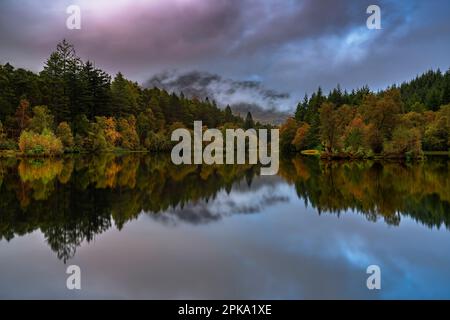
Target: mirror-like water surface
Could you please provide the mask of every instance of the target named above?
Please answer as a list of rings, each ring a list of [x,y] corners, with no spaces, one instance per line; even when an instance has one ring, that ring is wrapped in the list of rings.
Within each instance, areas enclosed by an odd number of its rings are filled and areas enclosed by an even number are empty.
[[[395,298],[450,298],[450,163],[446,157],[415,164],[368,162],[327,163],[300,157],[282,160],[279,175],[272,177],[258,176],[259,169],[251,166],[173,166],[168,157],[151,155],[104,156],[100,157],[77,157],[58,160],[0,160],[0,298],[93,298],[208,299]],[[66,287],[66,267],[73,264],[80,266],[82,273],[82,290],[70,292]],[[366,268],[370,265],[379,265],[382,273],[382,288],[378,291],[368,291]]]

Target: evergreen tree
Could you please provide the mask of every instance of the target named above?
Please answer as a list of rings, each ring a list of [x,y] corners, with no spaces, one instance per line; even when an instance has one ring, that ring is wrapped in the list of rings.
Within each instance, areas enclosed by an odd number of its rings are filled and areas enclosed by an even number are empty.
[[[245,119],[244,128],[247,129],[254,128],[255,125],[251,112],[248,112],[246,117]]]

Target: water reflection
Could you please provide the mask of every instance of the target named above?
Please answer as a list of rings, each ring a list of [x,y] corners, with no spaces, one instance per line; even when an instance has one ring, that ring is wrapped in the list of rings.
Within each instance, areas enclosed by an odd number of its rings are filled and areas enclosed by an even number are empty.
[[[64,263],[76,254],[76,250],[84,241],[88,242],[115,225],[120,231],[127,222],[136,219],[142,214],[148,214],[156,221],[171,225],[186,223],[193,225],[211,223],[236,214],[257,214],[278,203],[288,202],[289,198],[278,185],[287,183],[294,186],[298,197],[320,214],[335,214],[339,216],[344,213],[355,212],[362,214],[371,222],[381,218],[389,225],[398,225],[403,217],[407,216],[428,227],[450,227],[450,168],[446,159],[439,159],[416,164],[365,162],[336,162],[328,163],[300,157],[285,159],[281,162],[279,177],[257,177],[258,168],[251,166],[173,166],[167,156],[143,155],[116,156],[111,153],[98,157],[79,156],[60,159],[16,160],[12,159],[0,161],[0,239],[10,240],[40,230],[51,248]]]
[[[281,168],[281,174],[286,180],[295,185],[298,196],[317,209],[319,213],[325,212],[339,215],[350,210],[363,214],[372,222],[382,217],[388,225],[399,225],[402,216],[409,216],[418,222],[431,227],[450,227],[450,166],[446,158],[439,158],[414,164],[391,162],[384,163],[371,161],[361,162],[321,162],[298,158],[285,161]]]

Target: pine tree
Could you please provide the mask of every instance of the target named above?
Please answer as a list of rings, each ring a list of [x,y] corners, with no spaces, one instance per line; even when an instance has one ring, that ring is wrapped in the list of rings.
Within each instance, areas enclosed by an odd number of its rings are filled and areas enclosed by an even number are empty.
[[[251,112],[248,112],[246,117],[245,119],[244,128],[247,129],[254,128],[255,125]]]

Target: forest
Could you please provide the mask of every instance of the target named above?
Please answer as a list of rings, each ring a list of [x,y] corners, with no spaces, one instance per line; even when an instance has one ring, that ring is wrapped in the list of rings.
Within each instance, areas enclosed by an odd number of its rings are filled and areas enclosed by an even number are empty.
[[[224,109],[219,108],[215,102],[208,99],[186,98],[181,92],[179,95],[155,88],[143,88],[136,83],[126,79],[120,72],[113,78],[90,61],[83,62],[77,55],[73,46],[63,39],[45,63],[43,70],[38,74],[22,69],[16,69],[9,64],[0,65],[0,154],[7,154],[31,156],[52,156],[64,153],[82,152],[93,153],[122,150],[141,150],[154,151],[169,150],[172,146],[169,133],[178,128],[192,128],[194,120],[201,120],[206,127],[223,128],[253,127],[262,126],[254,121],[250,112],[245,119],[233,114],[229,105]]]
[[[310,149],[319,151],[324,158],[370,158],[374,157],[395,158],[423,158],[423,151],[448,151],[450,147],[450,69],[446,73],[431,70],[417,77],[412,81],[393,86],[378,92],[373,92],[366,86],[350,92],[344,91],[338,86],[326,95],[321,88],[298,104],[294,117],[289,118],[280,128],[280,148],[285,152],[299,152]]]
[[[90,61],[83,62],[77,55],[73,46],[64,39],[47,60],[42,71],[38,74],[21,68],[16,69],[8,63],[0,66],[0,156],[56,156],[65,153],[98,153],[112,151],[168,151],[175,145],[170,140],[170,133],[179,128],[193,129],[193,121],[202,121],[205,128],[231,129],[236,128],[274,128],[269,124],[255,123],[249,111],[245,118],[233,113],[230,107],[220,108],[214,100],[185,97],[183,93],[171,93],[159,88],[143,88],[138,83],[128,80],[120,72],[113,78]],[[349,92],[337,86],[326,95],[321,88],[298,103],[294,116],[287,119],[280,127],[280,150],[285,153],[313,151],[325,158],[423,158],[424,151],[447,152],[450,147],[450,70],[444,73],[431,70],[408,82],[377,92],[372,91],[366,86]]]

